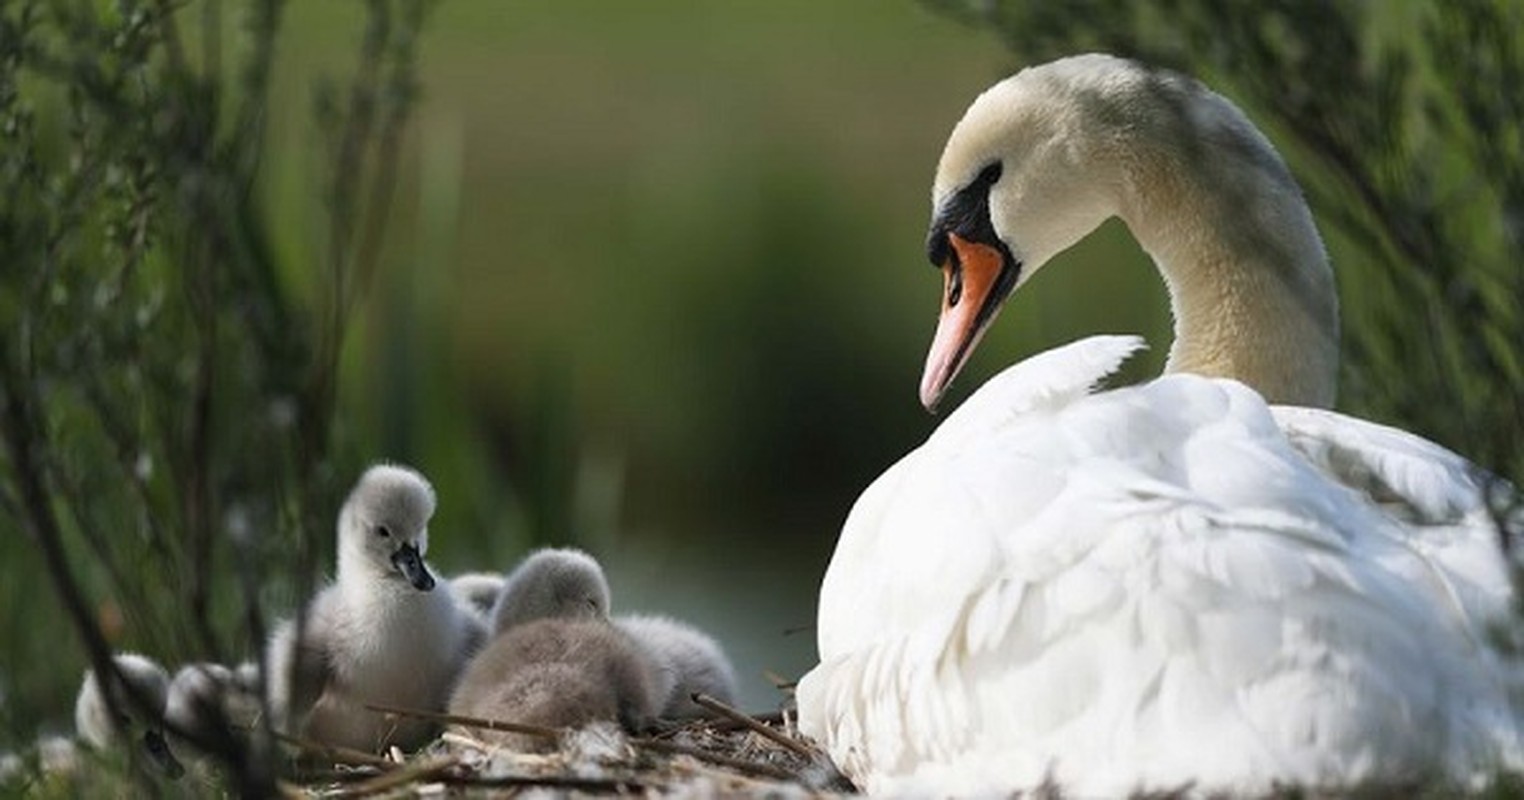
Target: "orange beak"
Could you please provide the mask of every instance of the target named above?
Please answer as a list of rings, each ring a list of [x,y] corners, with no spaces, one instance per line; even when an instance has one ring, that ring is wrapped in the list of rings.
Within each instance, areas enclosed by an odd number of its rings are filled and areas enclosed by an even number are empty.
[[[943,265],[944,295],[939,321],[920,385],[920,400],[926,409],[933,412],[948,386],[971,354],[1010,287],[1002,287],[997,291],[1004,266],[1004,256],[996,247],[968,241],[954,233],[948,233],[949,241],[957,256]]]

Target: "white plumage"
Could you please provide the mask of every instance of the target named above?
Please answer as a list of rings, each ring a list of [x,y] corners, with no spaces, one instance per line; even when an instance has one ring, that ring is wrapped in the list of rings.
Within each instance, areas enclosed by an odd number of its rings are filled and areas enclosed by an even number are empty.
[[[1298,230],[1297,209],[1268,206],[1247,222],[1290,230],[1279,254],[1234,251],[1265,231],[1224,232],[1224,219],[1174,219],[1160,210],[1208,207],[1185,195],[1217,191],[1169,157],[1187,151],[1200,163],[1230,156],[1188,139],[1198,124],[1231,140],[1284,205],[1303,201],[1276,179],[1280,160],[1225,101],[1184,79],[1104,56],[1087,56],[1029,70],[985,94],[955,132],[938,175],[938,216],[993,158],[1004,165],[983,205],[1021,280],[1112,212],[1121,215],[1154,255],[1171,288],[1178,326],[1169,375],[1141,385],[1097,392],[1094,387],[1143,343],[1132,337],[1093,337],[1031,357],[987,382],[916,449],[876,479],[852,508],[821,588],[818,628],[821,662],[798,686],[800,727],[823,743],[843,771],[871,793],[982,796],[1035,788],[1049,778],[1073,796],[1118,796],[1140,787],[1251,793],[1285,782],[1321,787],[1435,776],[1475,783],[1498,767],[1524,766],[1517,706],[1521,673],[1489,643],[1489,626],[1509,619],[1514,589],[1474,468],[1450,452],[1404,432],[1318,409],[1267,405],[1260,393],[1315,404],[1333,394],[1316,357],[1287,365],[1286,341],[1260,342],[1249,334],[1275,328],[1266,316],[1317,307],[1299,296],[1324,284],[1321,247]],[[1066,188],[1092,166],[1081,135],[1099,109],[1122,126],[1091,133],[1149,170],[1174,169],[1167,200],[1128,178],[1106,184],[1121,200]],[[1214,284],[1256,285],[1233,270],[1278,275],[1260,314],[1249,301],[1224,329],[1211,323]],[[935,358],[922,392],[933,403],[963,357]],[[979,253],[960,240],[948,270],[972,270]],[[1044,218],[1060,218],[1069,231],[1057,240],[1035,235]],[[1300,342],[1337,338],[1336,329],[1297,333]],[[1150,137],[1158,116],[1181,142]],[[963,335],[975,341],[993,312]]]
[[[338,565],[336,581],[318,592],[302,611],[304,625],[291,618],[276,626],[267,645],[270,705],[277,729],[323,743],[373,751],[395,744],[406,749],[420,746],[433,735],[435,726],[426,720],[395,719],[366,707],[375,704],[441,712],[464,663],[478,648],[485,634],[476,615],[459,605],[448,589],[435,590],[435,579],[423,560],[428,544],[428,526],[437,502],[431,485],[415,470],[381,463],[365,471],[341,509],[337,527]]]

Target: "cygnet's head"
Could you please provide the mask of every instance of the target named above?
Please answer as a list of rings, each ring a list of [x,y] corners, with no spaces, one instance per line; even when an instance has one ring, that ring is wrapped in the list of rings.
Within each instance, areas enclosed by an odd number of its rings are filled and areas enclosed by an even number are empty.
[[[428,548],[428,524],[436,508],[435,490],[423,476],[410,468],[396,465],[378,464],[368,469],[351,492],[340,513],[338,525],[340,576],[351,571],[360,571],[373,577],[406,582],[421,591],[431,590],[436,582],[423,560]]]
[[[162,727],[170,680],[167,671],[152,659],[133,653],[121,653],[114,656],[113,660],[123,680],[131,689],[118,684],[113,694],[118,715],[114,715],[105,695],[103,683],[93,670],[86,671],[76,702],[75,713],[76,730],[79,737],[96,749],[104,750],[120,742],[142,747],[170,777],[179,777],[183,768],[170,752],[164,740]],[[150,706],[147,714],[129,695],[129,691],[135,693]]]
[[[495,634],[520,624],[545,618],[604,618],[608,617],[611,601],[609,586],[599,563],[585,552],[570,548],[538,550],[523,560],[508,576],[492,612],[492,629]]]

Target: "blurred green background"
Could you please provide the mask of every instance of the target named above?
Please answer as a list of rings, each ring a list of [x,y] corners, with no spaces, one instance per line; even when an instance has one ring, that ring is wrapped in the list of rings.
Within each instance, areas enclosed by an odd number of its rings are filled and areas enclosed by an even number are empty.
[[[442,499],[430,556],[445,571],[506,567],[530,545],[570,542],[592,550],[609,568],[619,609],[668,612],[716,632],[736,659],[750,707],[770,707],[779,700],[761,670],[793,678],[812,664],[815,588],[855,494],[935,425],[916,403],[916,384],[935,318],[941,277],[923,258],[931,176],[945,136],[975,94],[1004,74],[1009,61],[993,40],[910,2],[611,3],[586,0],[543,4],[445,2],[430,19],[421,57],[423,91],[384,272],[351,341],[340,407],[366,454],[415,463],[436,481]],[[964,391],[1017,357],[1089,331],[1162,331],[1167,312],[1161,288],[1123,231],[1112,230],[1065,258],[1084,268],[1048,270],[1011,307],[961,384]],[[273,133],[270,192],[286,247],[305,248],[313,218],[306,105],[293,99]],[[339,67],[350,49],[334,38],[358,26],[351,5],[295,6],[277,91],[297,98],[311,75]]]
[[[913,2],[777,0],[751,2],[562,0],[540,3],[451,0],[432,11],[421,42],[420,99],[404,141],[399,186],[378,274],[344,348],[335,435],[354,464],[383,459],[412,463],[433,480],[441,498],[428,556],[443,573],[507,569],[532,546],[573,544],[591,550],[609,569],[617,610],[667,613],[711,630],[727,647],[741,675],[744,706],[767,710],[782,700],[763,672],[793,679],[813,664],[816,587],[856,493],[934,427],[915,394],[939,299],[940,276],[923,258],[931,176],[944,138],[975,94],[1007,73],[1011,62],[996,40]],[[277,52],[261,193],[283,264],[312,265],[326,225],[316,180],[325,152],[314,145],[313,85],[350,69],[364,16],[359,3],[289,3]],[[1048,270],[1014,301],[960,382],[955,399],[1016,358],[1087,332],[1147,331],[1158,346],[1147,369],[1163,359],[1166,310],[1162,288],[1125,232],[1114,224],[1064,258],[1075,268]],[[63,626],[35,550],[9,532],[0,543],[4,609],[0,614],[0,686],[11,747],[41,728],[66,731],[85,656]],[[116,647],[151,648],[146,623],[129,613],[125,626],[106,625]],[[104,619],[118,616],[106,581],[86,568],[87,589]],[[270,613],[287,614],[298,598],[284,584],[266,593]],[[285,276],[295,294],[315,294],[315,277],[299,270]],[[230,607],[237,590],[231,578],[216,586]],[[331,566],[331,535],[322,531],[323,563]]]
[[[1430,435],[1518,478],[1524,417],[1517,343],[1524,292],[1517,255],[1524,217],[1524,139],[1485,136],[1487,104],[1454,103],[1480,122],[1449,140],[1420,87],[1496,93],[1521,81],[1454,79],[1442,66],[1475,67],[1435,44],[1433,65],[1398,86],[1409,104],[1364,89],[1385,79],[1377,54],[1427,42],[1431,4],[1393,3],[1415,27],[1367,25],[1371,4],[1275,3],[1260,19],[1211,3],[830,0],[447,1],[433,9],[420,41],[419,99],[402,141],[397,190],[378,268],[341,350],[333,442],[335,473],[311,493],[327,521],[366,461],[412,463],[434,481],[440,498],[428,557],[444,573],[506,569],[533,546],[574,544],[595,553],[611,574],[616,610],[668,613],[715,632],[735,659],[748,709],[771,709],[782,699],[764,673],[793,679],[812,665],[815,589],[856,494],[937,424],[916,403],[917,380],[935,322],[942,279],[923,257],[931,177],[945,137],[975,95],[1022,64],[1092,48],[1139,54],[1201,74],[1262,123],[1309,189],[1344,291],[1346,335],[1345,408]],[[332,165],[314,116],[316,85],[352,70],[366,15],[360,2],[289,2],[278,41],[256,201],[285,293],[320,309],[328,231],[322,176]],[[1114,220],[1038,274],[1010,303],[952,392],[948,408],[1005,364],[1089,333],[1143,333],[1153,346],[1127,377],[1156,373],[1168,348],[1168,307],[1161,281],[1125,230]],[[17,519],[0,513],[0,748],[17,747],[42,730],[66,731],[85,656]],[[129,572],[162,597],[159,610],[127,606],[77,538],[68,546],[112,647],[146,649],[170,661],[198,650],[188,637],[160,636],[181,597],[132,502],[73,510],[121,536]],[[289,528],[288,497],[231,467],[213,478],[224,511],[238,512],[243,490]],[[101,457],[70,408],[56,413],[59,464],[89,467]],[[221,632],[239,631],[239,586],[224,545],[211,584]],[[259,594],[269,614],[287,614],[299,600],[291,577],[278,574]],[[1321,124],[1363,147],[1352,168],[1316,145]],[[1441,6],[1470,21],[1492,8],[1517,18],[1519,4],[1468,1]],[[27,276],[6,273],[0,316],[31,302],[15,291]],[[237,2],[221,20],[229,60],[239,53]],[[1490,24],[1439,41],[1454,48],[1511,26]],[[1348,201],[1365,179],[1387,216]],[[161,512],[178,486],[147,469]],[[331,570],[332,528],[306,532]],[[280,446],[249,453],[248,470],[280,463]],[[1413,129],[1394,130],[1368,108],[1395,109]],[[239,436],[219,437],[216,456],[237,463]],[[231,418],[255,439],[279,423]],[[269,536],[277,573],[291,539]],[[1513,63],[1478,45],[1477,63]],[[1268,82],[1271,61],[1296,91]]]

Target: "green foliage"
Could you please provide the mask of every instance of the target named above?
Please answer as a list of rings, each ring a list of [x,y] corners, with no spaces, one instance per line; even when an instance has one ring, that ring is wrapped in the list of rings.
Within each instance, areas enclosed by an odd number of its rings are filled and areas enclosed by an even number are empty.
[[[1023,0],[928,0],[929,4],[996,33],[1022,61],[1034,63],[1089,49],[1102,49],[1194,75],[1244,106],[1286,153],[1333,245],[1345,326],[1342,406],[1353,413],[1397,424],[1456,449],[1483,466],[1524,486],[1524,257],[1524,93],[1524,49],[1516,35],[1524,26],[1524,5],[1511,0],[1468,0],[1440,3],[1380,3],[1285,0],[1247,5],[1206,0],[1031,2]]]
[[[0,683],[6,720],[14,732],[62,705],[55,674],[27,668],[28,657],[78,663],[59,626],[73,625],[93,665],[104,668],[111,649],[139,649],[169,662],[253,655],[263,638],[262,595],[313,583],[319,553],[329,542],[334,499],[354,470],[332,447],[335,388],[340,349],[353,306],[372,276],[389,210],[401,130],[412,106],[416,38],[427,2],[370,0],[354,78],[319,94],[320,145],[333,169],[321,177],[328,223],[326,249],[316,268],[279,262],[258,194],[271,73],[283,3],[255,0],[242,5],[231,59],[225,61],[221,3],[120,2],[112,4],[20,2],[0,9],[0,360],[0,554],[10,566],[3,602],[8,630],[25,629],[36,638],[0,660],[0,679],[53,681],[46,687]],[[268,789],[269,770],[240,752],[225,752],[236,783],[247,790]],[[291,274],[316,275],[315,301],[290,284]],[[56,592],[63,608],[36,600]]]

